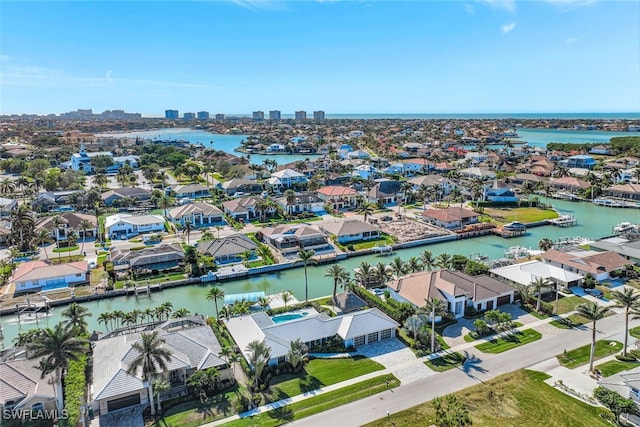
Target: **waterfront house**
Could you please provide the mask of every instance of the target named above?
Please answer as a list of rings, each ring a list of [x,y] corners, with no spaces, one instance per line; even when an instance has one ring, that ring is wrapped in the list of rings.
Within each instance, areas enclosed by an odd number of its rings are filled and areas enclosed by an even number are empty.
[[[290,321],[277,323],[264,312],[243,316],[235,317],[225,320],[228,329],[247,361],[250,358],[246,348],[250,341],[262,341],[271,349],[269,365],[275,365],[286,362],[291,342],[299,339],[313,353],[314,348],[339,339],[343,344],[345,348],[356,347],[393,338],[396,330],[400,325],[377,308],[352,312],[334,317],[330,317],[324,313],[318,313],[312,309],[305,309],[307,315]]]
[[[193,227],[206,227],[224,224],[223,213],[217,206],[204,202],[196,202],[173,208],[168,211],[167,218],[174,223],[184,227],[188,221]]]
[[[290,214],[298,214],[303,212],[320,213],[324,211],[324,201],[315,194],[310,192],[297,193],[294,198],[290,199],[285,196],[278,197],[273,200],[286,212]]]
[[[42,371],[38,368],[40,361],[23,358],[0,362],[0,411],[11,411],[15,414],[20,414],[28,425],[27,417],[34,421],[40,411],[53,411],[57,408],[55,385],[51,381],[49,376],[42,376]],[[6,425],[13,425],[10,420]],[[22,425],[19,421],[16,425]],[[44,413],[39,416],[45,417]]]
[[[245,235],[237,233],[232,235],[209,241],[200,241],[196,246],[198,252],[204,255],[212,257],[217,264],[235,263],[243,261],[243,253],[253,253],[257,250],[258,246],[255,242]]]
[[[375,239],[379,237],[381,233],[378,227],[364,222],[357,219],[345,219],[337,222],[327,222],[319,225],[320,229],[322,230],[330,236],[335,236],[335,241],[341,244],[347,244],[351,242]]]
[[[400,182],[396,180],[382,179],[378,179],[373,187],[366,193],[367,199],[369,202],[384,206],[395,205],[398,201],[398,193],[400,193]]]
[[[587,189],[591,187],[590,183],[587,182],[574,177],[563,177],[559,178],[551,178],[549,183],[553,188],[561,190],[566,190],[574,192]]]
[[[268,184],[278,190],[282,190],[296,186],[304,186],[308,181],[306,176],[292,169],[286,169],[278,171],[271,174],[271,178],[267,179],[267,184]]]
[[[631,240],[618,236],[617,236],[590,243],[590,248],[595,250],[604,251],[610,251],[615,252],[627,259],[630,264],[635,264],[640,265],[640,240]]]
[[[614,197],[631,200],[638,201],[640,202],[640,184],[634,184],[628,183],[626,184],[617,184],[605,189],[605,193],[607,196]]]
[[[494,203],[517,203],[519,199],[516,195],[514,191],[508,186],[503,184],[499,184],[496,179],[493,185],[487,185],[483,187],[483,200]]]
[[[93,365],[92,376],[93,381],[90,391],[89,403],[95,414],[104,415],[112,411],[150,402],[148,389],[142,379],[140,370],[134,375],[127,373],[130,364],[139,354],[131,345],[142,340],[139,332],[123,333],[118,334],[113,332],[93,342]],[[166,364],[168,369],[156,373],[159,378],[168,382],[171,388],[164,394],[174,396],[187,395],[187,379],[197,371],[215,367],[219,374],[218,381],[225,381],[231,379],[231,373],[226,363],[220,356],[221,346],[210,327],[205,322],[203,316],[191,316],[184,318],[171,319],[154,329],[165,342],[161,345],[170,353],[170,359]]]
[[[551,248],[540,256],[545,262],[573,272],[585,275],[589,273],[598,281],[608,279],[611,272],[625,269],[629,261],[625,258],[617,253],[609,251],[601,252],[577,250],[576,251],[562,252]]]
[[[106,234],[112,239],[124,239],[134,237],[140,234],[165,231],[165,220],[163,216],[159,215],[134,215],[120,213],[106,217],[104,226]]]
[[[237,179],[233,179],[223,182],[220,187],[227,195],[232,196],[236,195],[238,193],[258,193],[262,191],[262,186],[255,181],[242,178]]]
[[[447,178],[443,177],[439,175],[423,175],[409,179],[408,182],[412,184],[413,191],[418,191],[422,188],[427,187],[438,187],[441,195],[446,196],[450,194],[452,190],[458,187],[453,181]]]
[[[166,188],[165,190],[166,194],[171,194],[175,197],[179,199],[193,199],[205,197],[209,197],[210,195],[208,188],[201,184],[196,183],[194,184],[174,185]]]
[[[87,261],[81,261],[52,265],[42,261],[31,261],[18,264],[8,281],[14,284],[16,293],[42,291],[46,291],[55,289],[79,286],[88,284],[90,280],[90,273]]]
[[[556,266],[539,261],[534,260],[521,263],[494,268],[489,271],[492,277],[496,277],[505,282],[515,285],[529,286],[538,278],[543,278],[559,285],[560,288],[567,289],[581,284],[584,277],[582,274],[575,273]]]
[[[358,193],[353,188],[342,186],[328,186],[320,188],[316,191],[317,197],[332,209],[336,210],[349,209],[355,208],[357,205],[357,199]]]
[[[435,271],[424,271],[415,273],[387,282],[387,286],[391,293],[391,297],[402,302],[408,302],[418,307],[425,307],[425,301],[436,298],[447,302],[447,310],[457,318],[464,317],[465,307],[469,306],[479,311],[494,309],[501,305],[512,303],[514,299],[514,288],[487,275],[471,276],[458,271],[439,270]]]
[[[57,242],[68,241],[69,232],[73,230],[76,234],[78,241],[84,241],[97,238],[97,225],[95,216],[72,212],[67,212],[54,216],[47,216],[38,218],[35,225],[36,232],[42,229],[49,231],[51,237]],[[81,225],[83,221],[87,221],[91,226],[84,231]]]
[[[64,205],[70,205],[72,200],[78,195],[85,194],[84,190],[70,190],[66,191],[54,191],[40,192],[31,204],[32,209],[36,212],[42,213],[51,211]]]
[[[18,205],[18,201],[15,199],[0,197],[0,219],[6,219],[10,217],[12,211],[16,209]]]
[[[150,190],[142,188],[136,187],[123,187],[109,190],[101,194],[101,198],[103,202],[106,206],[111,206],[126,198],[135,200],[137,202],[141,202],[150,200],[152,194]]]
[[[327,238],[324,233],[312,227],[305,224],[286,224],[268,228],[263,228],[255,234],[257,238],[271,245],[279,250],[284,254],[297,252],[301,248],[306,250],[315,249],[324,249],[327,245]]]
[[[613,155],[614,153],[610,146],[602,144],[600,144],[590,148],[589,151],[590,154],[603,155]]]
[[[227,201],[222,203],[224,214],[228,215],[238,221],[249,221],[257,216],[256,206],[262,199],[255,197],[242,197]]]
[[[592,169],[598,163],[593,157],[589,155],[580,154],[571,156],[564,160],[562,160],[558,163],[568,168],[575,168]]]
[[[425,221],[436,226],[448,229],[461,229],[466,226],[478,223],[479,215],[471,210],[459,207],[449,207],[444,209],[429,209],[417,214],[419,216]]]
[[[161,272],[181,268],[184,262],[185,254],[182,248],[178,243],[172,244],[161,244],[138,250],[133,250],[117,248],[111,250],[110,259],[113,264],[114,271],[117,273],[125,273],[130,270],[135,274],[140,274],[151,273],[155,271]]]

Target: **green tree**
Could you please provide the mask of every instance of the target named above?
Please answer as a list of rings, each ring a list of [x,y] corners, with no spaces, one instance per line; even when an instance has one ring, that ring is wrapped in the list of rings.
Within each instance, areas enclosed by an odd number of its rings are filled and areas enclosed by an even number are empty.
[[[306,345],[302,343],[299,338],[290,342],[290,348],[287,354],[287,357],[292,367],[294,372],[300,372],[304,367],[308,360],[308,351]]]
[[[32,342],[27,345],[27,354],[30,359],[41,359],[38,366],[42,373],[43,378],[47,375],[53,373],[53,378],[56,390],[57,407],[60,412],[63,407],[63,387],[62,383],[64,374],[70,361],[79,359],[80,355],[85,354],[89,343],[86,339],[78,337],[76,329],[65,327],[63,323],[57,323],[53,329],[49,328],[42,329]]]
[[[629,326],[629,317],[632,309],[638,314],[640,314],[638,310],[640,303],[640,293],[635,293],[635,289],[628,287],[620,291],[612,291],[612,295],[615,302],[615,307],[624,308],[625,316],[625,328],[624,341],[623,356],[627,355],[628,332]]]
[[[333,279],[333,286],[332,301],[335,303],[337,292],[338,285],[343,284],[349,280],[350,276],[348,271],[343,267],[338,264],[335,264],[328,268],[324,276]]]
[[[627,425],[626,423],[621,424],[621,414],[635,415],[639,415],[639,411],[635,402],[631,399],[624,398],[619,394],[602,386],[598,386],[594,391],[594,396],[599,402],[610,410],[614,415],[616,424],[621,425]]]
[[[213,301],[215,306],[216,316],[216,321],[217,321],[219,317],[218,302],[224,300],[224,290],[221,290],[223,289],[216,287],[210,288],[206,295],[206,299],[209,301]]]
[[[432,298],[428,299],[425,299],[426,303],[423,311],[430,313],[431,327],[431,353],[435,353],[435,320],[436,316],[443,316],[446,312],[447,307],[444,301],[437,298]]]
[[[422,262],[423,268],[424,268],[428,271],[431,271],[436,265],[436,260],[433,255],[431,251],[427,250],[426,250],[421,253],[420,257]]]
[[[312,261],[312,259],[315,254],[315,250],[304,250],[304,248],[300,248],[297,254],[299,258],[300,262],[302,262],[304,266],[305,290],[305,302],[308,302],[308,283],[307,266],[309,261]]]
[[[541,301],[542,297],[543,289],[548,288],[552,286],[551,282],[545,278],[541,277],[536,277],[530,284],[531,290],[538,295],[537,296],[536,311],[540,312],[541,306]]]
[[[576,307],[576,311],[592,323],[592,338],[589,363],[589,371],[593,373],[593,366],[596,341],[596,327],[597,321],[605,317],[611,310],[607,307],[602,307],[594,302],[592,303],[584,303]]]
[[[553,246],[554,245],[553,241],[549,238],[544,238],[540,240],[538,245],[539,245],[540,250],[545,251],[546,251],[550,250]]]
[[[293,300],[293,295],[291,291],[286,290],[281,292],[280,296],[284,304],[285,309],[286,308],[288,303],[289,302]]]
[[[87,327],[88,325],[86,319],[88,317],[92,317],[92,313],[85,307],[74,302],[67,307],[62,313],[62,316],[67,319],[68,319],[67,323],[69,328],[76,330],[78,335],[86,335],[88,332]]]
[[[259,391],[259,386],[264,368],[267,366],[271,356],[271,348],[262,341],[255,340],[248,343],[245,349],[247,353],[249,363],[253,370],[253,388],[252,393]]]
[[[136,354],[135,358],[129,364],[126,372],[135,377],[140,369],[142,378],[147,384],[152,416],[155,415],[153,384],[154,377],[159,370],[166,371],[168,368],[167,364],[171,359],[171,352],[164,347],[165,339],[158,336],[159,331],[154,331],[150,333],[141,333],[140,340],[132,344],[132,349]]]

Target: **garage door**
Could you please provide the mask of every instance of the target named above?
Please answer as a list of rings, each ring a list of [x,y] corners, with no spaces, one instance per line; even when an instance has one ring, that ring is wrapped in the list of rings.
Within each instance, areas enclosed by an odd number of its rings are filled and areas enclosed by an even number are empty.
[[[107,406],[109,412],[127,407],[136,405],[140,404],[140,393],[135,395],[122,398],[110,401],[108,401]]]
[[[497,298],[497,304],[498,306],[511,303],[510,302],[510,295],[506,295],[508,296],[502,296]]]

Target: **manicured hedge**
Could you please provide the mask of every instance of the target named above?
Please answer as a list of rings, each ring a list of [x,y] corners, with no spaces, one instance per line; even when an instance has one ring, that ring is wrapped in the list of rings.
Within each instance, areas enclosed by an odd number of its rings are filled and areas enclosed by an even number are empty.
[[[64,380],[65,409],[68,411],[68,419],[69,425],[78,425],[80,418],[81,402],[86,401],[85,391],[87,386],[86,381],[87,355],[81,355],[78,360],[73,360],[69,362]]]

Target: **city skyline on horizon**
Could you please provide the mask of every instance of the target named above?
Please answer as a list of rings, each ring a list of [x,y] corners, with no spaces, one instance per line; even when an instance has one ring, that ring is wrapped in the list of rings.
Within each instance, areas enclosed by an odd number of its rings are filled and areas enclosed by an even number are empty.
[[[279,109],[286,116],[297,111],[325,110],[328,116],[352,114],[487,114],[640,113],[640,2],[584,0],[542,0],[534,3],[511,0],[482,0],[427,2],[347,1],[316,2],[223,0],[198,2],[4,2],[0,14],[0,114],[59,114],[81,108],[138,112],[145,117],[161,117],[167,108],[187,112],[206,111],[234,116],[251,115],[251,111]]]

